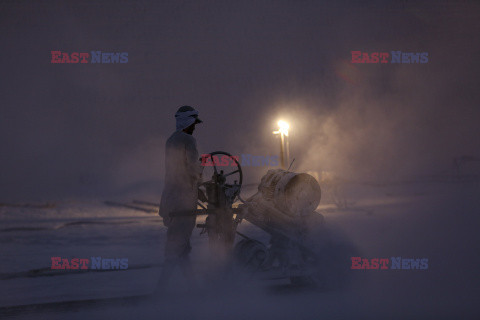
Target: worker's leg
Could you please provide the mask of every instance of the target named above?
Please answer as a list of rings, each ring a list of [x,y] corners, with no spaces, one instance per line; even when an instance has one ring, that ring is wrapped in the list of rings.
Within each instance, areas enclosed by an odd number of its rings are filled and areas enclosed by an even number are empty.
[[[195,275],[194,271],[192,267],[189,255],[192,249],[190,242],[190,240],[196,221],[196,215],[191,217],[185,217],[182,223],[182,233],[183,237],[182,241],[183,245],[182,252],[179,256],[179,264],[183,274],[190,286],[195,287],[197,286]]]
[[[189,282],[193,282],[193,273],[189,258],[189,254],[191,250],[190,239],[193,230],[195,226],[196,216],[190,217],[177,217],[172,220],[167,231],[167,239],[165,247],[165,257],[164,264],[157,287],[160,289],[168,285],[168,281],[171,277],[176,267],[180,267],[183,274]]]

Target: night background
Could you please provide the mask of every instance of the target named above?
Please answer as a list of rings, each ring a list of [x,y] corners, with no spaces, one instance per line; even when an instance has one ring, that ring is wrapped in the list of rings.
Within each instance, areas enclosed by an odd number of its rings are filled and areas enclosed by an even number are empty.
[[[344,319],[348,318],[463,319],[478,317],[480,245],[479,237],[480,125],[480,1],[306,1],[0,1],[1,85],[0,152],[0,254],[0,313],[6,318],[131,318],[255,318]],[[166,229],[156,214],[103,205],[105,200],[127,202],[137,198],[158,203],[163,189],[165,141],[175,129],[174,114],[181,105],[195,106],[202,121],[194,133],[200,154],[220,150],[233,154],[278,155],[278,137],[272,134],[281,118],[289,123],[290,161],[295,158],[291,171],[310,173],[320,180],[323,193],[319,209],[338,237],[349,240],[367,258],[399,256],[429,258],[429,270],[351,270],[354,278],[348,288],[331,292],[276,291],[261,282],[243,289],[220,288],[221,298],[208,288],[205,296],[173,296],[167,301],[59,306],[51,303],[99,298],[144,293],[157,282]],[[122,282],[122,278],[99,278],[103,288],[78,289],[90,275],[32,276],[32,269],[48,274],[52,256],[87,257],[99,255],[129,259],[129,266],[151,266],[149,276]],[[86,64],[51,63],[51,51],[74,52],[128,52],[128,63]],[[428,53],[428,63],[351,63],[351,51]],[[119,216],[131,217],[132,225],[64,225],[65,221],[95,221]],[[251,195],[269,167],[244,167],[244,184],[251,184]],[[329,195],[322,178],[334,176],[342,194]],[[193,242],[194,257],[201,262],[206,239]],[[337,206],[335,195],[346,199],[347,206]],[[40,207],[46,202],[55,208]]]

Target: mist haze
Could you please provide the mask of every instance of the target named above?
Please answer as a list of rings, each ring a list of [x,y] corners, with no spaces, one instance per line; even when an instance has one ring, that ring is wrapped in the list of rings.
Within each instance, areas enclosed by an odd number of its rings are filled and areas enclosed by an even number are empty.
[[[278,119],[283,118],[291,123],[291,156],[296,158],[295,168],[303,170],[330,170],[345,178],[402,177],[448,169],[454,156],[475,154],[479,151],[478,58],[479,5],[473,1],[446,4],[431,2],[373,2],[363,5],[351,2],[288,1],[241,3],[233,7],[224,3],[120,1],[114,2],[6,2],[2,4],[1,17],[3,56],[1,63],[4,74],[1,87],[3,102],[0,128],[3,150],[0,162],[2,169],[1,192],[4,199],[86,196],[119,191],[145,181],[157,181],[156,187],[162,189],[164,142],[174,129],[174,113],[179,106],[189,104],[197,107],[204,122],[195,132],[200,153],[222,150],[235,154],[278,155],[278,142],[272,134]],[[52,49],[67,52],[128,52],[129,61],[125,64],[50,64]],[[367,52],[429,52],[427,64],[351,64],[352,50]],[[258,173],[248,182],[257,183]]]
[[[480,61],[480,3],[476,1],[242,1],[18,1],[0,1],[1,86],[0,143],[0,249],[3,258],[0,267],[0,316],[36,318],[41,314],[53,319],[96,317],[132,318],[161,316],[167,318],[319,318],[478,319],[479,211],[480,161],[462,162],[462,172],[454,172],[454,158],[480,159]],[[196,228],[192,236],[192,262],[203,284],[196,291],[176,281],[173,293],[164,299],[142,300],[153,292],[161,270],[167,229],[156,212],[164,184],[165,142],[175,129],[175,112],[182,105],[194,106],[203,122],[194,131],[199,154],[220,151],[266,157],[279,155],[278,120],[288,121],[292,171],[310,173],[320,180],[322,199],[315,212],[323,216],[327,227],[311,243],[327,247],[322,253],[331,275],[345,269],[348,276],[335,279],[349,284],[324,293],[235,275],[236,281],[220,281],[213,286],[205,275],[216,255],[209,252],[208,238]],[[129,271],[90,273],[50,270],[51,256],[128,258]],[[368,259],[394,257],[428,259],[427,270],[350,270],[350,258],[355,255]],[[74,52],[128,52],[128,63],[96,64],[51,63],[51,51]],[[351,51],[428,53],[428,63],[352,63]],[[246,199],[255,192],[263,174],[279,166],[244,166],[242,196]],[[246,220],[238,226],[240,232],[267,245],[271,237]],[[105,200],[118,200],[117,206],[106,205]]]

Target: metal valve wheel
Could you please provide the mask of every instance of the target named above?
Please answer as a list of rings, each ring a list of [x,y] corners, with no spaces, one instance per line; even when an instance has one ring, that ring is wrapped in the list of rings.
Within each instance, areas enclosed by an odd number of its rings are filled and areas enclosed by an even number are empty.
[[[216,151],[208,154],[204,154],[201,159],[204,170],[203,177],[208,176],[209,172],[206,169],[210,167],[214,169],[210,179],[202,182],[200,185],[201,188],[212,184],[221,185],[224,187],[226,195],[232,203],[234,202],[236,197],[240,194],[240,191],[243,180],[243,175],[240,163],[237,158],[226,152],[220,151]],[[209,200],[209,203],[216,202],[210,197],[208,197],[209,193],[207,189],[207,196]]]
[[[234,241],[236,225],[232,208],[233,203],[240,194],[241,187],[243,180],[242,170],[240,164],[236,158],[230,154],[222,151],[216,151],[202,156],[201,160],[204,167],[203,177],[211,175],[211,179],[205,181],[200,184],[199,188],[201,192],[205,192],[204,202],[206,202],[208,215],[203,225],[196,225],[203,228],[208,235],[210,245],[218,252],[222,251],[225,252],[229,251]],[[211,167],[213,170],[206,169]]]

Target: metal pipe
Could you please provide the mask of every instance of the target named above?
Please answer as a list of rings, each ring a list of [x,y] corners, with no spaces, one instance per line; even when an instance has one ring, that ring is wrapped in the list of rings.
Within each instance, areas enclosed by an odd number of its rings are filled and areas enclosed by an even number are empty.
[[[285,167],[284,150],[284,135],[282,131],[280,134],[280,160],[281,168],[283,169],[287,168]]]

